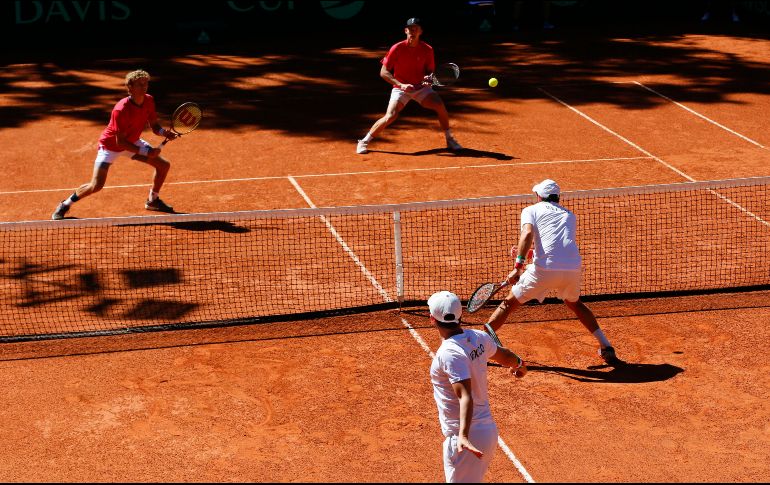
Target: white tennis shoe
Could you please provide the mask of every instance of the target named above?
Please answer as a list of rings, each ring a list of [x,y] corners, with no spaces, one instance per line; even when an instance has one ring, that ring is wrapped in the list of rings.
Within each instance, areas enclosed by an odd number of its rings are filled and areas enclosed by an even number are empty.
[[[463,149],[463,147],[455,140],[453,136],[447,136],[446,138],[447,148],[452,151],[459,151]]]
[[[368,141],[366,141],[362,139],[363,140],[358,140],[356,152],[358,154],[364,154],[368,153]]]

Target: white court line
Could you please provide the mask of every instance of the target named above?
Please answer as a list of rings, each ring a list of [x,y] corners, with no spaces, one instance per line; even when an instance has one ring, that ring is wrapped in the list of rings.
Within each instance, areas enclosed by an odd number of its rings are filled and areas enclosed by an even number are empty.
[[[754,140],[751,139],[729,128],[682,104],[635,80],[634,83],[660,97],[672,103],[698,117],[732,134],[760,148],[767,149],[767,147]]]
[[[692,182],[696,181],[695,179],[650,153],[631,141],[617,133],[575,108],[553,95],[549,93],[543,88],[537,88],[542,92],[559,103],[611,134],[672,170]],[[728,203],[740,211],[746,214],[761,223],[770,227],[770,223],[733,201],[727,197],[720,194],[716,190],[709,189],[708,191],[717,197]]]
[[[394,301],[387,292],[360,260],[355,253],[348,245],[325,216],[320,216],[321,219],[347,254],[350,256],[366,277],[373,285],[382,296],[386,302],[392,302]],[[498,444],[509,459],[528,483],[535,483],[533,479],[502,438],[498,436]],[[407,329],[423,350],[433,359],[435,355],[420,334],[405,318],[401,317],[401,322]],[[311,208],[317,208],[306,193],[296,181],[294,177],[290,176],[288,178],[291,183]]]
[[[537,88],[546,95],[590,122],[626,143],[642,153],[655,160],[681,176],[686,179],[694,183],[695,179],[642,148],[638,145],[607,127],[575,108],[553,95],[541,87]]]
[[[517,166],[584,163],[611,161],[622,161],[651,159],[655,157],[620,157],[616,158],[608,158],[565,160],[526,162],[499,164],[487,164],[460,166],[438,167],[386,170],[315,174],[293,175],[294,179],[301,178],[328,177],[383,174],[420,172],[427,171],[458,170],[477,168],[501,168]],[[283,180],[287,176],[272,176],[207,180],[168,182],[163,185],[185,185],[242,182],[272,180]],[[75,190],[75,188],[59,188],[55,189],[42,189],[11,191],[1,191],[0,195],[6,195],[51,192],[61,192]],[[150,183],[140,184],[106,186],[102,189],[110,189],[147,187]]]
[[[699,113],[693,109],[686,106],[670,98],[664,94],[662,94],[647,86],[637,81],[634,81],[635,84],[660,97],[671,103],[672,103],[702,119],[714,125],[719,127],[728,132],[758,147],[767,149],[767,147],[758,142],[757,142],[746,136],[742,135],[736,131],[729,128],[722,124],[717,122],[706,116]]]
[[[359,268],[367,279],[369,280],[385,301],[389,303],[394,301],[371,273],[360,260],[355,253],[347,244],[334,227],[325,216],[321,215],[320,218],[324,223],[338,242]],[[311,208],[316,208],[316,206],[299,185],[293,177],[289,176],[288,179],[295,188],[305,200]]]

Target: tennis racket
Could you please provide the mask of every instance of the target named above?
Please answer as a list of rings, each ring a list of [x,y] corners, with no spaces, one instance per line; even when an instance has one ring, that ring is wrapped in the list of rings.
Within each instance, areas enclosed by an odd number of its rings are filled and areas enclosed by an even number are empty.
[[[477,311],[482,307],[500,290],[508,286],[509,284],[507,280],[497,283],[488,282],[481,285],[475,290],[469,299],[465,310],[469,313],[473,313]]]
[[[175,110],[171,118],[171,130],[175,133],[180,136],[190,133],[198,127],[202,118],[202,111],[199,105],[193,102],[185,102]],[[166,138],[158,147],[158,149],[162,148],[170,139]]]
[[[484,326],[485,330],[490,336],[498,347],[503,347],[503,346],[498,337],[496,333],[490,325],[487,322]],[[502,367],[498,362],[488,361],[487,364],[489,366]]]
[[[518,360],[518,366],[514,368],[511,368],[511,372],[516,376],[514,377],[520,378],[527,374],[527,370],[523,360],[519,356],[514,353],[514,354]],[[494,330],[490,324],[486,323],[484,326],[485,331],[488,333],[498,347],[504,348],[499,338]],[[498,367],[500,365],[495,363]]]
[[[437,66],[431,76],[431,85],[441,87],[446,86],[450,86],[458,80],[460,75],[460,70],[456,63],[445,63]]]
[[[504,347],[496,333],[489,323],[485,323],[487,324],[484,324],[485,330],[492,338],[495,343],[498,347]]]

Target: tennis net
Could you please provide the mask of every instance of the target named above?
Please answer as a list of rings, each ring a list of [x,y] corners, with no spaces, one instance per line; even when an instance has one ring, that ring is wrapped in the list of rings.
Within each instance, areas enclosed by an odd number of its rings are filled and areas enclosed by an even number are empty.
[[[435,290],[449,289],[466,299],[481,282],[501,280],[512,268],[508,249],[518,241],[520,210],[536,201],[532,195],[507,196],[391,205],[7,223],[0,224],[0,340],[7,341],[252,322],[307,314],[392,307],[424,302]],[[564,192],[561,203],[578,216],[578,239],[584,266],[582,295],[599,298],[758,288],[770,285],[770,217],[768,177]]]

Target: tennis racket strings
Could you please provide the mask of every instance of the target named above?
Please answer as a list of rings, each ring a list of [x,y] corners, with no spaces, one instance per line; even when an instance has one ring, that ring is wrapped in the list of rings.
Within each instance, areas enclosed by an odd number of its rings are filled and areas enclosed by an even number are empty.
[[[438,66],[433,73],[433,86],[448,86],[454,83],[459,79],[460,73],[459,67],[454,63],[446,63]]]
[[[172,130],[181,135],[189,133],[197,128],[202,118],[202,110],[198,104],[191,102],[186,102],[176,109],[172,117]]]

